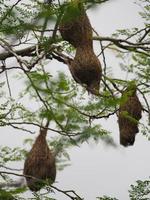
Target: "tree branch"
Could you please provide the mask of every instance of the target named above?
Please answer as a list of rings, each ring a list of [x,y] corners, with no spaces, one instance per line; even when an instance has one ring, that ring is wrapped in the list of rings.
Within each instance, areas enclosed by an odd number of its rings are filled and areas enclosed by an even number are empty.
[[[36,45],[29,47],[19,50],[14,50],[15,53],[19,56],[30,56],[32,52],[34,52],[36,49]],[[0,53],[0,60],[4,60],[11,57],[14,57],[14,54],[11,52],[2,52],[4,53]]]
[[[1,164],[0,163],[0,168],[4,168],[8,170],[17,171],[22,171],[22,169],[11,168],[3,165]]]
[[[93,39],[99,41],[108,41],[120,48],[123,49],[130,51],[137,52],[137,53],[141,53],[147,56],[150,56],[150,54],[147,53],[147,51],[150,51],[150,47],[147,45],[150,45],[150,42],[146,42],[136,43],[131,42],[127,40],[119,39],[112,38],[110,37],[106,37],[94,36]],[[146,45],[148,46],[145,46]]]
[[[18,181],[14,181],[9,183],[0,183],[0,188],[9,187],[17,187],[15,188],[26,186],[24,178],[19,179]]]
[[[44,182],[51,188],[52,188],[57,191],[62,193],[70,198],[70,199],[75,200],[83,200],[83,198],[82,198],[78,195],[77,194],[75,191],[71,190],[62,190],[56,187],[57,186],[50,185],[46,182],[41,179],[39,179],[35,177],[27,175],[19,174],[11,172],[5,171],[0,171],[0,174],[5,174],[17,176],[21,177],[34,179],[39,181]],[[16,187],[20,186],[20,182],[19,181],[19,185],[17,181]],[[23,180],[23,179],[20,180],[22,184]],[[0,185],[0,186],[4,186],[4,184]],[[71,193],[75,196],[73,196],[69,193]],[[15,186],[15,181],[14,184]]]

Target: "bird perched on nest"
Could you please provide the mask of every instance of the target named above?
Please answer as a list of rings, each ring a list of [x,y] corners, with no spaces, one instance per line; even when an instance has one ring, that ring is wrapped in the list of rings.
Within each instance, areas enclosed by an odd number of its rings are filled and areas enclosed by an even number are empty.
[[[136,94],[136,85],[134,84],[132,84],[127,87],[127,89],[123,92],[122,97],[122,102],[119,109],[119,114],[118,118],[120,134],[120,144],[124,145],[122,146],[126,146],[133,145],[134,143],[136,134],[139,132],[138,126],[139,120],[140,120],[142,116],[141,117],[142,110],[142,106],[137,95]]]
[[[24,169],[23,174],[26,176],[26,180],[28,186],[31,191],[37,191],[39,190],[46,185],[46,181],[48,184],[52,184],[55,181],[56,173],[55,157],[49,148],[46,141],[47,130],[49,122],[48,122],[45,127],[40,129],[40,132],[34,143],[32,148],[29,153],[25,161],[24,165]],[[30,176],[34,178],[27,177],[28,176]]]

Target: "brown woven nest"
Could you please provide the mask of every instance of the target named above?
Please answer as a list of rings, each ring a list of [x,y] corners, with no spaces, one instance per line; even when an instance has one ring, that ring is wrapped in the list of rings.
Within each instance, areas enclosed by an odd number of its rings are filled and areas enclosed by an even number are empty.
[[[136,134],[139,132],[138,125],[140,120],[142,116],[141,117],[142,110],[142,106],[136,94],[136,86],[130,86],[123,92],[122,97],[122,102],[119,109],[119,114],[118,118],[120,134],[120,144],[124,145],[122,146],[126,146],[133,145],[134,143]]]
[[[39,190],[47,184],[51,184],[55,181],[56,173],[55,158],[53,154],[49,148],[47,144],[46,139],[47,129],[45,128],[46,129],[41,129],[40,132],[39,136],[37,137],[35,142],[25,161],[24,165],[24,169],[23,173],[24,175],[33,177],[35,178],[30,178],[26,177],[26,181],[28,186],[31,191],[37,191]]]
[[[102,74],[102,70],[100,62],[94,52],[93,48],[92,31],[92,27],[90,23],[89,19],[86,13],[82,2],[78,0],[72,0],[67,6],[65,10],[64,14],[61,20],[59,28],[63,39],[66,40],[76,48],[76,52],[74,60],[69,63],[69,68],[72,75],[75,81],[85,86],[88,91],[89,92],[95,95],[99,95],[99,90],[100,82]]]
[[[84,9],[82,4],[77,2],[73,2],[75,3],[69,3],[60,22],[59,28],[62,38],[67,41],[71,44],[76,48],[83,45],[92,45],[92,27],[90,23],[89,19]]]
[[[92,49],[85,47],[78,47],[76,53],[75,57],[70,66],[69,67],[70,70],[72,75],[76,82],[81,84],[84,85],[89,92],[95,95],[98,95],[99,93],[100,79],[101,81],[102,72],[101,65],[99,60],[95,54],[94,55],[93,49]]]

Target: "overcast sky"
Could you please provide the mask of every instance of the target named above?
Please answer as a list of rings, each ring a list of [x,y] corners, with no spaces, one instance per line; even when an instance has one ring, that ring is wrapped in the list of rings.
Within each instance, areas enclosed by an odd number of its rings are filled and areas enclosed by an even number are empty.
[[[70,150],[71,162],[72,165],[57,174],[56,185],[65,190],[73,189],[82,197],[86,200],[96,200],[96,196],[109,195],[117,198],[120,200],[128,200],[128,190],[130,184],[134,184],[137,179],[148,179],[150,166],[149,153],[150,148],[147,139],[139,133],[136,138],[134,146],[126,148],[119,146],[119,134],[118,129],[117,120],[114,116],[111,120],[103,120],[99,122],[108,130],[112,131],[112,134],[118,144],[118,148],[114,148],[106,146],[102,143],[95,145],[94,143],[84,144],[80,147],[76,147]],[[103,4],[95,9],[88,11],[88,14],[92,25],[101,36],[110,36],[117,29],[122,29],[134,27],[142,27],[143,23],[138,13],[139,7],[135,5],[134,0],[113,0],[108,3]],[[1,137],[0,144],[4,144],[10,146],[22,145],[23,139],[30,136],[20,131],[5,128],[1,128]],[[118,76],[121,76],[119,68],[118,60],[112,52],[108,52],[106,58],[107,66],[112,67]],[[67,74],[69,72],[67,66],[57,63],[56,61],[54,70],[67,70]],[[60,195],[58,200],[67,200],[67,197]]]

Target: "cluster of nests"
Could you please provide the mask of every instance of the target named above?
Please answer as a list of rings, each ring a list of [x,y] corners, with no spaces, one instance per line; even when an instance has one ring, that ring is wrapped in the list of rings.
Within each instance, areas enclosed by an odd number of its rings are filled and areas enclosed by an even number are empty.
[[[59,27],[62,38],[67,41],[76,48],[76,52],[74,60],[70,63],[69,68],[72,75],[76,82],[84,85],[89,92],[95,95],[99,95],[99,89],[102,72],[101,65],[99,60],[95,54],[93,50],[92,27],[89,20],[82,3],[77,0],[72,4],[68,4],[68,5],[61,19]],[[24,165],[24,174],[26,177],[27,184],[30,190],[35,191],[39,190],[47,183],[52,184],[55,180],[56,174],[55,157],[49,148],[46,141],[46,137],[48,124],[44,128],[40,130],[40,133],[35,142],[30,152],[29,153]],[[135,138],[136,133],[138,133],[138,123],[141,118],[142,106],[136,94],[137,89],[135,84],[131,84],[123,93],[118,114],[118,119],[120,134],[120,143],[125,146],[132,145],[134,144]]]
[[[86,87],[87,91],[95,95],[99,95],[99,88],[102,75],[102,70],[100,62],[93,50],[92,29],[90,22],[83,5],[80,0],[73,0],[67,7],[62,17],[59,27],[60,32],[63,39],[67,41],[76,48],[76,53],[74,59],[69,66],[70,71],[73,77],[76,82],[81,84]],[[136,87],[134,84],[133,88],[129,87],[124,91],[122,95],[122,99],[127,99],[120,105],[118,118],[120,134],[120,143],[125,146],[132,145],[134,142],[136,133],[138,132],[138,123],[141,117],[142,107],[140,102],[136,94]]]

